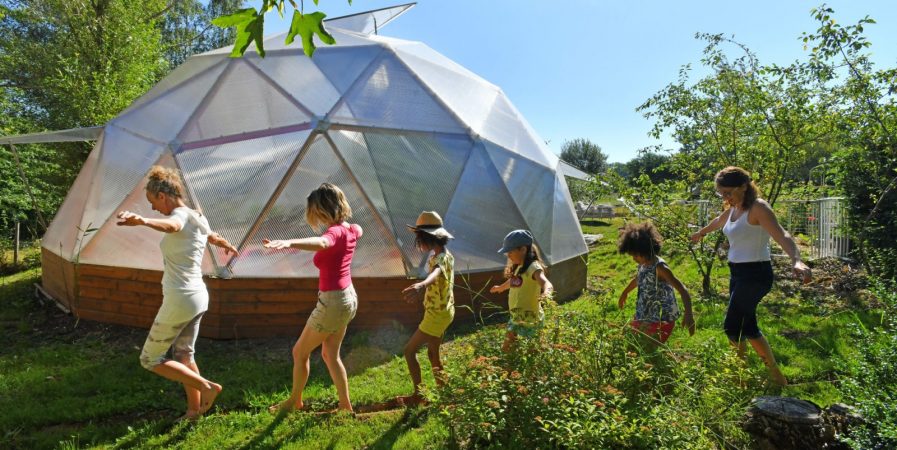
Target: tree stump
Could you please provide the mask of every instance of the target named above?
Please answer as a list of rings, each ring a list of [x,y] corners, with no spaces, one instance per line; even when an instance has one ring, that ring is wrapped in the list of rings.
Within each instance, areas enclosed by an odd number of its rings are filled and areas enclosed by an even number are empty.
[[[759,448],[764,450],[809,449],[836,449],[849,448],[837,440],[836,433],[844,433],[847,427],[862,420],[851,408],[845,405],[834,405],[824,412],[818,405],[808,401],[787,397],[762,396],[753,399],[742,423],[742,428],[754,437]]]

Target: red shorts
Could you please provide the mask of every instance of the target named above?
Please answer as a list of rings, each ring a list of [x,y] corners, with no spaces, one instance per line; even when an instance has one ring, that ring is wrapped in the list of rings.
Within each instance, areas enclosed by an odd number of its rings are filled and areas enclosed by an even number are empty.
[[[665,343],[671,334],[675,326],[675,322],[648,322],[635,320],[631,320],[630,325],[634,330],[639,331],[649,336],[654,337],[660,342]]]

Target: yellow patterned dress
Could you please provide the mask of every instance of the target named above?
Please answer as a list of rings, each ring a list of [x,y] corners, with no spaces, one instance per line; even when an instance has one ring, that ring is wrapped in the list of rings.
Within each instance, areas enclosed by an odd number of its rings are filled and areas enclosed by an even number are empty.
[[[428,286],[425,293],[424,302],[425,313],[419,328],[421,332],[434,337],[442,337],[454,318],[454,298],[453,294],[454,278],[454,257],[446,250],[439,254],[431,256],[428,262],[428,272],[432,272],[436,267],[440,267],[440,274],[432,284]]]
[[[510,281],[509,301],[510,319],[507,330],[521,336],[532,337],[538,334],[544,320],[544,312],[540,301],[541,293],[541,285],[532,277],[536,272],[544,269],[539,262],[533,261],[522,275],[519,266]]]

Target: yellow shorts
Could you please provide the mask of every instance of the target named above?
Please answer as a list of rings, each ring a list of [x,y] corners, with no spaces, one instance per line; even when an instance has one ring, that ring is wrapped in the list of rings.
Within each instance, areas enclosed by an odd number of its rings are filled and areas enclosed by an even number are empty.
[[[319,292],[319,298],[316,307],[311,314],[306,325],[321,333],[335,333],[341,331],[355,316],[357,309],[357,295],[352,284],[345,289],[332,291]]]
[[[453,320],[454,316],[454,309],[453,307],[447,310],[438,312],[433,312],[426,310],[422,321],[419,326],[420,331],[430,336],[437,337],[442,337],[446,330]]]

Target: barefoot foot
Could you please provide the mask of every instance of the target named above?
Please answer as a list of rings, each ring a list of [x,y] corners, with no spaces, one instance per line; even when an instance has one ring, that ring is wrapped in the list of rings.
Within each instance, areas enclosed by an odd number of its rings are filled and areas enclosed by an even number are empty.
[[[280,403],[273,405],[271,405],[268,409],[271,414],[287,413],[304,409],[304,405],[302,401],[294,402],[288,399]]]
[[[204,414],[210,410],[213,405],[215,400],[222,390],[222,386],[218,384],[213,382],[209,382],[209,387],[201,390],[200,408],[199,413],[200,415]]]
[[[185,414],[181,416],[174,420],[174,423],[188,422],[192,423],[197,421],[199,419],[200,415],[199,411],[192,410],[188,410]]]
[[[425,402],[424,398],[418,393],[416,393],[409,396],[400,396],[395,399],[401,405],[406,407],[410,407],[417,406]]]

